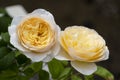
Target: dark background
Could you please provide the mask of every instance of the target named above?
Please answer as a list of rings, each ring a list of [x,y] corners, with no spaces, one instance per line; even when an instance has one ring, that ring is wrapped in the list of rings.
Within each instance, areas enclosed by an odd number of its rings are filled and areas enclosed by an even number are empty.
[[[51,12],[54,16],[57,24],[63,29],[68,26],[77,25],[84,25],[90,28],[93,28],[103,36],[106,41],[110,51],[110,56],[109,60],[97,63],[97,64],[101,65],[105,67],[112,72],[115,76],[115,80],[120,80],[120,43],[120,6],[120,0],[0,0],[0,7],[4,7],[3,8],[7,6],[19,4],[23,5],[25,9],[29,12],[31,12],[35,9],[39,8],[43,8]]]

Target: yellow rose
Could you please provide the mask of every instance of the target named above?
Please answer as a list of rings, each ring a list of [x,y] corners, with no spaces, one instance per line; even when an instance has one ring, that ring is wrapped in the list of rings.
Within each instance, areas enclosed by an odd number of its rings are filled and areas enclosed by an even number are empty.
[[[97,68],[94,62],[96,62],[108,59],[109,53],[109,51],[106,45],[105,41],[95,30],[91,29],[81,26],[71,26],[73,27],[68,27],[63,31],[61,33],[60,37],[60,41],[61,45],[63,48],[60,53],[56,56],[57,59],[62,60],[69,60],[71,61],[71,65],[78,71],[82,73],[82,74],[89,75],[96,71],[97,69]]]
[[[38,9],[29,14],[25,16],[20,16],[13,18],[11,25],[8,29],[8,31],[10,35],[10,43],[19,50],[25,55],[33,61],[35,62],[40,61],[46,61],[46,62],[51,60],[59,51],[60,50],[60,46],[57,39],[58,39],[59,33],[60,35],[60,30],[59,26],[55,23],[53,15],[47,11],[43,9]]]

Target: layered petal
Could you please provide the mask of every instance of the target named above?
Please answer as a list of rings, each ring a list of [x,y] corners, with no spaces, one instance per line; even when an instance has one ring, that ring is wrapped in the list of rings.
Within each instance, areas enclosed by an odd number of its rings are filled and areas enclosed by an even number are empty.
[[[62,48],[61,48],[57,56],[55,56],[56,59],[61,60],[75,60]]]
[[[85,75],[89,75],[93,73],[97,70],[97,67],[95,63],[85,62],[75,61],[71,61],[71,64],[73,68],[74,68],[79,72]]]
[[[51,60],[59,53],[60,49],[60,45],[57,41],[56,44],[50,49],[51,53],[50,53],[42,60],[45,62],[49,62]]]
[[[47,51],[49,52],[40,53],[28,52],[23,52],[23,54],[29,58],[34,62],[36,62],[43,61],[43,60],[47,55],[51,53],[51,51]]]

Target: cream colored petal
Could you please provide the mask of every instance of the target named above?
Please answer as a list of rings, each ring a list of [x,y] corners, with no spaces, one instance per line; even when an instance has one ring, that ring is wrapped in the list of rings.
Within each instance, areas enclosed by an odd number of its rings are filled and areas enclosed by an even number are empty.
[[[14,17],[11,23],[11,25],[14,25],[18,26],[21,22],[25,16],[16,16],[18,17]]]
[[[103,56],[95,61],[93,62],[99,62],[100,61],[107,60],[109,57],[109,51],[107,45],[106,48],[105,48]]]
[[[8,31],[10,35],[10,36],[15,33],[16,33],[18,25],[19,25],[22,20],[24,16],[17,16],[19,17],[14,17],[11,23],[11,26],[8,27]]]
[[[60,49],[60,44],[58,42],[48,51],[51,51],[51,53],[46,56],[43,60],[45,62],[49,62],[51,60],[59,53]]]
[[[54,46],[53,46],[51,50],[53,55],[55,56],[59,53],[60,49],[60,45],[58,41],[57,40]]]
[[[41,61],[46,62],[52,61],[51,60],[55,57],[51,54],[47,54],[45,58]]]
[[[73,58],[69,56],[67,52],[62,48],[61,48],[58,55],[55,56],[56,59],[61,60],[73,60]]]
[[[18,38],[16,34],[12,34],[10,38],[10,43],[16,48],[21,51],[29,51],[27,50],[22,46],[18,40]]]
[[[103,60],[107,60],[109,57],[109,50],[107,46],[106,45],[106,50],[105,51]]]
[[[77,52],[72,48],[68,48],[69,54],[73,59],[80,61],[85,61],[87,60],[79,56],[77,56]]]
[[[90,75],[96,71],[97,69],[97,67],[95,63],[84,62],[76,61],[71,61],[71,64],[73,67],[74,68],[79,72],[85,75]]]
[[[53,15],[49,12],[43,9],[37,9],[35,10],[27,16],[29,17],[30,16],[35,16],[39,17],[43,19],[51,25],[52,29],[56,30],[57,27],[55,26],[57,26],[54,19]]]
[[[8,31],[10,36],[13,36],[11,35],[16,34],[17,29],[16,31],[17,27],[16,25],[12,25],[8,27]]]
[[[36,62],[43,61],[43,60],[50,52],[51,51],[42,53],[29,52],[23,52],[23,54],[29,58],[34,62]]]

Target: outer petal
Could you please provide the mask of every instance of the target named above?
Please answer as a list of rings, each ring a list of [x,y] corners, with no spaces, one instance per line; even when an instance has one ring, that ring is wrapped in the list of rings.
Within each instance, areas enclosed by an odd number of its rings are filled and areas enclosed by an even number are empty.
[[[22,21],[25,16],[16,16],[18,17],[14,17],[11,23],[11,25],[19,25],[21,21]]]
[[[51,25],[52,29],[56,30],[56,26],[57,26],[54,19],[53,15],[49,12],[43,9],[37,9],[35,10],[27,16],[29,17],[32,16],[36,16],[41,18],[46,21]]]
[[[85,75],[89,75],[93,73],[97,70],[97,68],[96,64],[92,63],[85,62],[75,61],[71,61],[71,65],[79,72]]]
[[[11,37],[13,34],[17,34],[16,33],[17,26],[15,25],[10,25],[12,26],[8,27],[8,31]]]
[[[109,58],[109,51],[107,45],[104,51],[104,55],[100,58],[99,59],[94,61],[95,62],[106,60]]]
[[[10,38],[10,43],[15,47],[21,51],[29,51],[26,49],[19,43],[18,38],[16,34],[12,34]]]
[[[18,17],[14,17],[11,23],[11,26],[8,27],[8,31],[10,35],[11,36],[13,36],[11,35],[15,33],[16,35],[17,28],[20,23],[22,20],[24,16],[20,16]]]
[[[58,40],[55,45],[50,49],[51,53],[46,56],[43,60],[45,62],[49,62],[51,60],[59,53],[60,49],[60,43],[59,45]]]
[[[73,58],[69,56],[67,52],[62,48],[61,48],[59,53],[55,58],[59,60],[73,60]]]
[[[68,52],[70,56],[74,59],[78,60],[79,61],[86,61],[86,59],[76,55],[78,53],[72,48],[68,48],[68,51],[70,52]]]
[[[28,52],[23,52],[23,54],[27,56],[29,58],[34,62],[44,61],[42,60],[50,53],[52,52],[50,51],[49,51],[44,53],[40,53]]]

